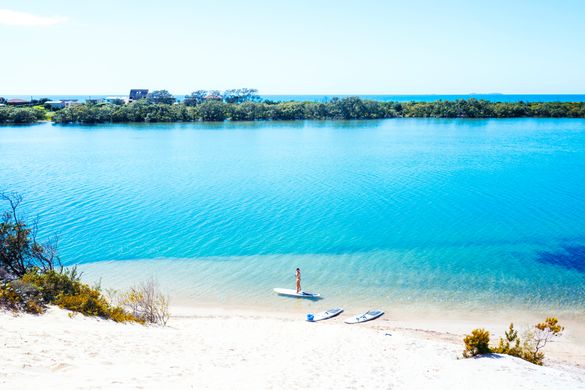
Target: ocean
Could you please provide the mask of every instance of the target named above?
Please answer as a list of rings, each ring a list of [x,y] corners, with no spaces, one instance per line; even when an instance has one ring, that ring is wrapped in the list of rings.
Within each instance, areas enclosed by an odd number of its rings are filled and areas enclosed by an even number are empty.
[[[585,94],[495,94],[452,94],[448,95],[434,94],[421,94],[417,95],[391,94],[366,95],[362,94],[350,95],[321,94],[307,95],[260,95],[261,99],[266,99],[276,101],[304,101],[325,102],[329,101],[334,97],[342,98],[352,96],[358,96],[363,99],[367,99],[379,101],[387,101],[408,102],[412,101],[423,102],[443,100],[471,99],[469,98],[481,99],[494,102],[585,102]],[[25,99],[35,99],[48,98],[52,100],[67,99],[75,99],[81,102],[91,99],[101,99],[112,96],[123,98],[127,98],[129,94],[90,95],[69,95],[65,94],[49,95],[0,95],[8,99],[16,98]],[[173,95],[180,101],[186,96],[184,95]]]

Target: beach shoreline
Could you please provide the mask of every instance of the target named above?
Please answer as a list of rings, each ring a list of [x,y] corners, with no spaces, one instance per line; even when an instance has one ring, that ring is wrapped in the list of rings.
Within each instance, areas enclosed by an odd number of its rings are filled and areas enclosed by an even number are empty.
[[[174,265],[170,260],[139,261],[89,263],[81,265],[80,269],[88,272],[82,276],[86,282],[99,284],[104,291],[115,286],[123,290],[134,284],[153,279],[160,282],[160,290],[169,296],[174,318],[193,319],[215,316],[225,318],[247,316],[257,318],[277,318],[292,321],[304,321],[308,313],[315,313],[338,307],[344,308],[345,312],[338,317],[327,321],[328,324],[342,323],[344,318],[374,309],[384,310],[385,314],[380,320],[362,325],[368,327],[384,326],[416,333],[420,332],[440,335],[459,345],[462,352],[464,335],[477,328],[485,328],[490,332],[492,345],[497,345],[498,340],[513,322],[521,337],[528,329],[550,317],[557,317],[566,330],[560,338],[547,346],[547,356],[560,363],[585,367],[585,311],[579,307],[568,308],[553,304],[541,303],[537,305],[511,305],[505,302],[486,305],[466,301],[442,302],[414,300],[406,301],[391,300],[374,294],[357,298],[351,294],[324,294],[323,299],[309,300],[279,296],[263,281],[255,288],[245,288],[251,294],[243,294],[234,286],[215,281],[211,283],[201,274],[203,285],[194,282],[187,288],[186,280],[196,280],[189,268],[191,262]],[[186,270],[181,274],[172,271],[177,270],[184,265]],[[172,265],[171,272],[164,267]]]
[[[477,359],[461,359],[463,344],[461,334],[449,331],[437,323],[411,322],[395,319],[391,311],[378,320],[358,325],[345,325],[343,319],[354,313],[347,312],[334,319],[317,323],[309,323],[296,313],[221,308],[172,306],[172,318],[167,327],[121,324],[80,315],[70,316],[66,311],[52,307],[42,317],[23,314],[0,313],[0,344],[4,345],[6,360],[0,378],[0,387],[9,389],[56,388],[156,388],[164,385],[176,388],[281,388],[295,386],[302,388],[380,388],[409,389],[430,387],[443,389],[486,388],[585,388],[585,367],[581,361],[583,349],[566,340],[552,343],[543,368],[512,357],[499,355]],[[462,329],[472,324],[459,324]]]
[[[432,335],[460,346],[462,353],[464,347],[462,338],[476,328],[484,328],[490,332],[492,344],[497,344],[498,338],[503,336],[512,322],[521,336],[529,328],[546,318],[546,313],[533,311],[520,311],[509,308],[494,312],[465,312],[460,310],[446,311],[421,307],[375,307],[386,312],[380,319],[358,325],[362,327],[382,331],[392,331],[399,330],[423,337]],[[305,321],[307,313],[316,313],[316,310],[308,310],[288,305],[286,310],[258,306],[238,307],[234,305],[200,304],[183,304],[171,307],[173,318],[193,319],[213,317],[218,318],[270,318],[288,321]],[[557,316],[565,329],[562,335],[547,346],[546,350],[549,363],[570,365],[585,369],[585,314],[568,317],[549,312],[548,316]],[[320,322],[319,326],[331,325],[352,326],[342,323],[345,319],[374,308],[356,308],[351,306],[344,308],[344,312],[335,318]],[[321,304],[322,311],[332,308],[325,304]]]

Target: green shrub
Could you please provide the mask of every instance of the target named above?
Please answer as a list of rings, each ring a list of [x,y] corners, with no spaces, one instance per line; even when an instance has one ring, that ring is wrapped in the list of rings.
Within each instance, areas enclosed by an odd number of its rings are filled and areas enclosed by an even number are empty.
[[[103,298],[101,299],[99,292],[89,289],[86,291],[82,291],[72,295],[59,295],[57,299],[53,302],[59,307],[91,316],[98,316],[107,318],[109,310],[107,302]]]
[[[123,308],[111,305],[98,288],[94,288],[80,281],[80,277],[75,268],[61,272],[51,270],[43,272],[36,270],[29,271],[22,277],[21,282],[26,284],[35,288],[37,292],[37,298],[35,302],[37,306],[43,307],[48,304],[54,304],[62,308],[90,316],[97,316],[119,322],[133,321],[143,323],[142,319],[127,312]],[[36,305],[32,305],[33,310]]]
[[[120,307],[110,305],[107,300],[103,297],[99,291],[90,288],[86,286],[88,288],[75,295],[63,295],[58,298],[55,303],[61,308],[84,314],[90,316],[97,316],[106,319],[110,319],[117,322],[132,322],[145,323],[142,319],[135,316]]]
[[[35,285],[39,290],[45,303],[54,303],[60,295],[72,295],[79,294],[83,285],[80,281],[75,267],[70,270],[65,270],[62,272],[58,272],[54,270],[50,270],[45,272],[41,272],[38,270],[33,270],[26,273],[22,278],[23,281]]]
[[[510,324],[509,329],[505,334],[506,338],[500,338],[498,346],[493,349],[489,347],[489,333],[483,329],[476,329],[472,331],[471,335],[467,335],[464,339],[465,347],[463,354],[464,357],[470,357],[492,352],[495,353],[505,354],[517,357],[537,365],[543,365],[545,354],[541,351],[545,346],[555,338],[561,335],[564,327],[560,325],[556,317],[547,317],[545,321],[534,326],[535,327],[526,334],[523,343],[520,339],[517,332],[514,328],[513,324]]]
[[[40,292],[36,286],[18,279],[10,281],[4,281],[0,286],[0,307],[13,311],[21,311],[36,314],[44,313],[45,309]]]
[[[505,332],[505,339],[500,337],[499,344],[497,348],[493,349],[493,353],[507,354],[513,356],[522,358],[523,354],[523,349],[520,345],[521,341],[516,330],[515,330],[512,322],[509,327],[509,330]]]
[[[154,284],[146,284],[124,295],[128,301],[123,303],[124,307],[112,304],[101,292],[99,288],[93,287],[81,282],[75,268],[68,271],[58,272],[54,270],[42,271],[37,269],[28,271],[21,279],[5,280],[0,282],[0,307],[13,311],[40,314],[45,312],[47,305],[52,304],[68,310],[90,316],[96,316],[118,322],[159,323],[164,325],[168,319],[168,300],[158,292]],[[131,310],[130,302],[134,305]]]
[[[11,283],[5,283],[0,286],[0,307],[6,309],[15,311],[22,310],[22,299],[12,287]]]
[[[120,307],[116,306],[112,307],[109,313],[109,319],[110,319],[116,322],[136,322],[142,324],[146,323],[141,319],[128,312]]]
[[[491,353],[491,350],[489,346],[490,338],[489,332],[484,329],[474,329],[470,335],[466,335],[464,339],[465,346],[465,350],[462,355],[465,357],[471,357],[483,354]]]

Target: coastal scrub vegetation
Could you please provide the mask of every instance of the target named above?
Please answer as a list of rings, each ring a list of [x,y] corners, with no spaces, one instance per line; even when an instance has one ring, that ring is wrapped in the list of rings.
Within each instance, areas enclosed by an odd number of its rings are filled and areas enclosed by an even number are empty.
[[[465,349],[462,355],[466,358],[484,354],[487,354],[491,352],[489,345],[490,340],[490,336],[488,331],[482,328],[472,330],[471,335],[466,335],[464,339]]]
[[[45,313],[48,305],[56,305],[64,309],[90,316],[95,316],[120,322],[136,322],[144,324],[166,324],[169,316],[168,307],[168,299],[159,292],[155,283],[151,282],[132,289],[123,295],[123,299],[115,304],[104,295],[98,286],[91,286],[82,282],[76,268],[64,269],[57,254],[57,240],[53,239],[43,242],[38,242],[36,223],[29,227],[17,210],[22,201],[22,196],[12,193],[0,193],[0,199],[9,203],[9,209],[5,211],[0,222],[0,309],[37,314]]]
[[[550,118],[585,118],[585,102],[492,102],[475,98],[454,100],[440,100],[429,102],[385,102],[354,97],[333,98],[325,102],[299,101],[289,101],[277,102],[269,100],[262,100],[255,89],[242,88],[227,90],[223,92],[200,90],[192,92],[180,102],[167,90],[153,91],[144,99],[135,100],[126,104],[121,99],[104,102],[93,100],[78,104],[72,104],[60,109],[41,104],[34,106],[0,106],[0,123],[31,123],[41,120],[51,120],[55,123],[65,124],[70,123],[88,124],[217,121],[316,120],[355,120],[397,118],[514,118],[527,117]]]
[[[523,340],[518,336],[518,332],[514,329],[514,325],[510,324],[508,331],[505,332],[505,337],[500,337],[497,347],[490,347],[490,336],[488,331],[484,329],[474,329],[470,334],[465,336],[464,340],[465,348],[463,356],[467,358],[490,353],[504,354],[514,356],[530,362],[537,365],[543,365],[545,355],[542,349],[556,337],[560,336],[565,328],[559,324],[557,317],[548,317],[542,322],[537,324],[526,332]]]
[[[358,97],[334,98],[327,102],[304,102],[292,101],[284,102],[256,101],[236,96],[222,99],[206,99],[201,97],[201,93],[194,92],[181,103],[172,104],[146,99],[140,100],[124,105],[102,104],[82,104],[70,106],[56,112],[52,120],[56,123],[84,123],[167,122],[224,121],[299,120],[352,120],[398,118],[505,118],[528,117],[564,117],[585,118],[585,103],[546,102],[542,103],[497,103],[474,99],[450,101],[420,102],[409,102],[405,103],[364,100]]]
[[[109,298],[109,301],[125,309],[135,317],[141,319],[143,322],[162,325],[166,325],[170,317],[169,307],[169,298],[160,291],[158,284],[153,278],[145,282],[134,286],[125,292],[120,292],[116,290],[107,290],[106,292]]]
[[[36,221],[29,227],[26,222],[22,219],[18,213],[18,209],[23,200],[21,195],[14,193],[0,193],[0,200],[8,203],[9,209],[4,212],[0,221],[0,269],[2,273],[0,276],[21,278],[31,270],[36,269],[42,272],[52,271],[57,267],[62,269],[60,260],[57,254],[57,236],[42,243],[37,238],[37,225]]]
[[[27,107],[0,106],[0,124],[5,123],[21,124],[32,123],[39,121],[46,120],[47,118],[47,112],[45,108],[41,106]]]

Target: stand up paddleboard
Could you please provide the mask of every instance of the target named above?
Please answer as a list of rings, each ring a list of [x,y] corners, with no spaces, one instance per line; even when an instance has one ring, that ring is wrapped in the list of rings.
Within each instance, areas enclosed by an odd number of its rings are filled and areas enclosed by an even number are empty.
[[[314,322],[329,319],[334,317],[338,315],[344,311],[343,308],[335,308],[322,312],[312,315],[312,319],[309,319],[311,315],[310,313],[307,317],[307,321],[312,322]]]
[[[314,298],[312,299],[320,298],[320,294],[318,293],[314,293],[302,291],[298,294],[296,290],[292,289],[275,288],[272,290],[278,294],[284,296],[300,298]]]
[[[357,316],[349,318],[343,322],[347,324],[353,324],[365,322],[373,320],[380,317],[384,314],[384,312],[380,310],[371,310],[367,312]]]

